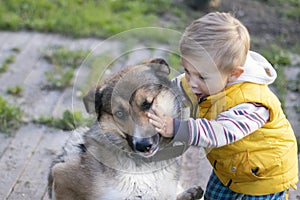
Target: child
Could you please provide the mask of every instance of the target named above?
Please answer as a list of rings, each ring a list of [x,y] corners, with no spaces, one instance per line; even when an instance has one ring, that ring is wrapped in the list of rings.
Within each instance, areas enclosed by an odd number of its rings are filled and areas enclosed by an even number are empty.
[[[166,137],[174,137],[174,141],[181,141],[191,145],[205,147],[210,149],[207,156],[213,168],[205,193],[205,199],[277,199],[285,199],[286,193],[290,187],[296,188],[298,177],[297,145],[293,131],[281,108],[281,104],[275,95],[267,87],[276,79],[276,72],[264,57],[255,52],[249,51],[250,43],[250,37],[246,28],[241,22],[227,13],[214,12],[206,15],[195,21],[187,27],[180,42],[180,49],[182,56],[182,62],[185,72],[174,80],[191,102],[191,118],[187,121],[182,121],[165,116],[158,116],[155,109],[148,113],[149,120],[160,134]]]

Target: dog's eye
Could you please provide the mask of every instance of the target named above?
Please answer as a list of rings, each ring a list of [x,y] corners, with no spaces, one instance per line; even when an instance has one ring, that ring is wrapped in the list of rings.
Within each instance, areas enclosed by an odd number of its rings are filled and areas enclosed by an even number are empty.
[[[118,118],[122,118],[124,115],[122,111],[117,111],[117,113],[116,111],[114,115]]]
[[[150,109],[153,103],[153,100],[152,102],[148,102],[146,99],[141,106],[142,110],[144,110],[145,111]]]

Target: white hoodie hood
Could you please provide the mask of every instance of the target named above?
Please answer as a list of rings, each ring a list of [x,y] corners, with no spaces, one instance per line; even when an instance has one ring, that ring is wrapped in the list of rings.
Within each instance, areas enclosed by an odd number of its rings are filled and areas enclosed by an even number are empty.
[[[243,82],[249,82],[261,84],[270,84],[274,82],[277,76],[277,74],[275,70],[269,62],[261,55],[253,51],[249,51],[249,52],[247,56],[245,64],[243,65],[244,71],[242,75],[233,83],[231,83],[231,84]]]

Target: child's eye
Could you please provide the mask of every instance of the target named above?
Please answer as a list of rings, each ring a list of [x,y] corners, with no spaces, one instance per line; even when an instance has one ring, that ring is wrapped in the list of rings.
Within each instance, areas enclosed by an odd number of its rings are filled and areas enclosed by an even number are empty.
[[[206,78],[200,75],[197,77],[201,80],[206,80]]]
[[[184,72],[187,74],[189,74],[189,71],[186,69],[184,69]]]

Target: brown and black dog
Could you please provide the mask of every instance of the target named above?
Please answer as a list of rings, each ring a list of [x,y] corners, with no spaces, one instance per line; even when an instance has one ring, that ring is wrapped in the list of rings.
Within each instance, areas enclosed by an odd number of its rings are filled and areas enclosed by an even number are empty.
[[[89,92],[84,98],[85,107],[89,113],[94,113],[97,119],[90,127],[82,131],[74,131],[73,137],[66,145],[64,154],[54,161],[49,176],[49,194],[53,199],[70,200],[134,200],[138,199],[153,200],[184,200],[199,199],[203,193],[201,188],[195,187],[177,196],[180,165],[179,158],[174,158],[184,151],[182,147],[176,149],[176,145],[169,139],[161,137],[150,123],[146,114],[154,108],[163,114],[182,119],[186,119],[189,115],[182,96],[172,84],[168,77],[171,69],[163,59],[154,59],[142,64],[125,68],[93,88]]]

